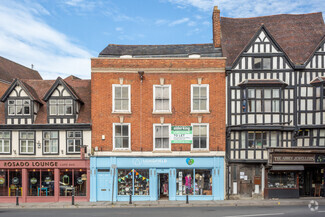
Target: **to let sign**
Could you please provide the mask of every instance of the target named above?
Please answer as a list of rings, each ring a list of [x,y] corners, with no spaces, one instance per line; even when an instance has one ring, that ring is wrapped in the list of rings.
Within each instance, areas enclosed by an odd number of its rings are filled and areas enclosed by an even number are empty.
[[[193,137],[192,130],[192,126],[172,126],[171,133],[172,134],[171,143],[178,144],[191,144],[192,142]]]

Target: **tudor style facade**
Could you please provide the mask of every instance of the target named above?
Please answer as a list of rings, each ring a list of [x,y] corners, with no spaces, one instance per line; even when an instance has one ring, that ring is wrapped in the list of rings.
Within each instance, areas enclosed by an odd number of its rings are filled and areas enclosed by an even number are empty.
[[[324,63],[324,23],[321,13],[292,15],[278,15],[243,19],[221,18],[222,45],[223,53],[227,58],[227,153],[228,193],[231,197],[244,196],[263,196],[269,198],[309,196],[313,196],[324,192],[324,173],[325,165],[323,165],[325,143],[323,78],[325,74]]]
[[[72,191],[75,190],[76,199],[80,201],[89,201],[89,163],[88,154],[91,149],[90,92],[91,80],[82,80],[71,75],[65,79],[49,80],[16,79],[8,86],[1,99],[0,118],[0,202],[13,202],[18,192],[22,202],[49,202],[71,200]]]

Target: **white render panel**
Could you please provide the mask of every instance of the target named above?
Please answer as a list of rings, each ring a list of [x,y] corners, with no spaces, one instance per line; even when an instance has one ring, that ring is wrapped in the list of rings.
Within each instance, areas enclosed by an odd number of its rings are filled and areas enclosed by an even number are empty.
[[[245,151],[240,151],[240,159],[246,159],[246,155]]]
[[[60,96],[60,92],[57,88],[55,91],[54,90],[51,96]]]
[[[247,69],[252,69],[252,57],[247,57],[248,61]]]
[[[12,123],[17,124],[18,124],[18,119],[16,118],[12,120],[14,120],[14,122]]]
[[[26,92],[23,90],[21,90],[20,95],[22,97],[27,97],[28,96]]]
[[[32,121],[29,117],[27,120],[27,124],[32,124]]]
[[[62,95],[63,96],[71,96],[69,92],[67,90],[63,90]]]
[[[321,115],[320,117],[320,112],[316,112],[315,114],[316,116],[315,115],[316,123],[317,124],[321,124],[321,119],[320,121]]]
[[[21,119],[20,120],[20,124],[25,124],[25,119],[23,118]]]
[[[254,151],[249,150],[248,153],[247,159],[254,159]]]
[[[49,121],[50,124],[53,124],[54,123],[54,119],[52,118],[50,118]]]
[[[258,150],[256,150],[256,159],[262,159],[262,151]]]
[[[273,59],[273,69],[278,69],[277,66],[277,59],[279,58],[276,57],[271,58]]]

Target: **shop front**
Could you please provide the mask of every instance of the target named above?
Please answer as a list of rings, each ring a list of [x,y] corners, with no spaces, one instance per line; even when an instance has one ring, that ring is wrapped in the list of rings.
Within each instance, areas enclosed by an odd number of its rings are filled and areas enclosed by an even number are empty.
[[[89,160],[73,160],[0,160],[0,202],[13,202],[16,200],[16,196],[20,196],[20,202],[47,202],[70,201],[73,193],[74,193],[76,201],[89,201]]]
[[[325,150],[305,149],[293,149],[289,150],[285,149],[270,149],[269,161],[265,179],[266,180],[265,187],[265,198],[297,198],[306,196],[307,197],[325,197],[324,187],[325,173],[324,174],[325,166]]]
[[[91,157],[90,164],[91,175],[90,178],[91,187],[90,201],[127,201],[131,198],[134,201],[176,200],[186,200],[186,195],[189,195],[189,200],[224,200],[224,157],[195,157],[191,158],[185,157]]]

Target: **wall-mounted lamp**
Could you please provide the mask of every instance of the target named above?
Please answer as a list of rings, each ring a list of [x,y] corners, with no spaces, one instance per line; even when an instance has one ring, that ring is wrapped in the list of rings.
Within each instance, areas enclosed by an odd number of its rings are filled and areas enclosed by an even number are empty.
[[[141,83],[143,81],[144,77],[144,71],[138,71],[139,77],[140,75]]]
[[[37,145],[38,149],[42,148],[41,147],[41,142],[39,141],[38,140]]]

